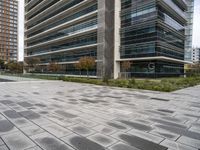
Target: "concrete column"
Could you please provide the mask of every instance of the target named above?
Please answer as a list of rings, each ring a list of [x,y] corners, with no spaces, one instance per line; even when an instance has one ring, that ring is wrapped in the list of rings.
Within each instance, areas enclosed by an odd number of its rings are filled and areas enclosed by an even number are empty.
[[[97,76],[102,78],[103,77],[109,78],[113,78],[113,73],[114,67],[113,69],[114,55],[114,1],[116,0],[98,0],[98,38],[97,57],[98,61],[97,66]]]
[[[118,59],[120,59],[120,36],[121,20],[120,14],[121,10],[121,0],[115,0],[115,11],[114,15],[115,19],[114,23],[115,27],[114,34],[114,79],[117,79],[119,77],[120,69],[120,62],[115,61]]]

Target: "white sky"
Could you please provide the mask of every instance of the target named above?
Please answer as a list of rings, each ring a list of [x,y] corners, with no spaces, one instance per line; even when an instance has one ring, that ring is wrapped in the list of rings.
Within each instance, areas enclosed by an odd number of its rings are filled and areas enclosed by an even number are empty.
[[[19,61],[22,61],[24,56],[24,0],[18,0],[19,2],[19,7],[18,16],[19,14],[18,22],[19,26],[18,27],[18,48],[19,52],[18,50]]]
[[[24,42],[24,0],[18,0],[19,2],[19,30],[18,28],[19,36],[19,46],[18,44],[19,52],[19,59],[20,61],[23,60]],[[195,0],[195,7],[194,22],[193,39],[193,46],[196,47],[200,47],[200,0]]]
[[[194,7],[195,5],[194,10],[194,17],[193,24],[194,22],[193,27],[193,47],[200,47],[200,0],[195,0]]]

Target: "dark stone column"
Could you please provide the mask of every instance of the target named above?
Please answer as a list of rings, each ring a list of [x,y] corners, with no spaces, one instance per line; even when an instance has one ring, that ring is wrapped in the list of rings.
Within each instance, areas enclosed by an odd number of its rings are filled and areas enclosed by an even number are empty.
[[[98,0],[98,41],[97,56],[98,60],[97,67],[97,76],[102,78],[104,77],[109,78],[113,78],[114,58],[114,10],[115,0]]]

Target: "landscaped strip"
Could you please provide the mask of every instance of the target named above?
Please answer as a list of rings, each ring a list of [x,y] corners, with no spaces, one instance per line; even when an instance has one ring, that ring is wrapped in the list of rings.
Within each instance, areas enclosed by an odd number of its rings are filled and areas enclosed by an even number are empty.
[[[113,80],[115,79],[109,80],[95,79],[91,78],[79,77],[75,77],[47,75],[25,74],[26,75],[21,75],[19,76],[30,78],[34,78],[50,80],[60,80],[68,82],[70,82],[85,83],[98,85],[109,86],[126,88],[139,89],[149,90],[166,92],[170,92],[198,85],[200,85],[200,76],[186,77],[185,79],[184,77],[178,78],[172,78],[152,79],[133,79],[135,78],[129,79],[119,79]]]

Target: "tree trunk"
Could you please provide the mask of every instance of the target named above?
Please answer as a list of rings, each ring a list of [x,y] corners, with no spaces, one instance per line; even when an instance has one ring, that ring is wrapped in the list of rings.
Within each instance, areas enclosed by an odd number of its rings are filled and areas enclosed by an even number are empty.
[[[87,68],[87,78],[89,78],[89,72]]]

